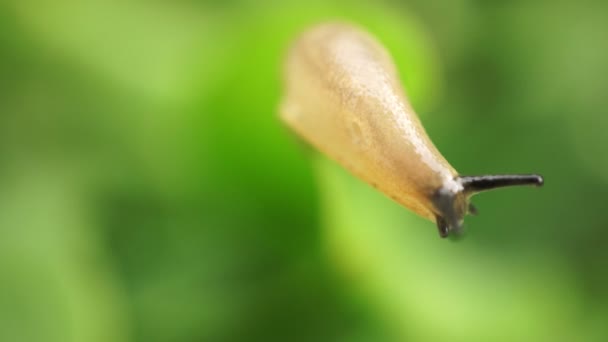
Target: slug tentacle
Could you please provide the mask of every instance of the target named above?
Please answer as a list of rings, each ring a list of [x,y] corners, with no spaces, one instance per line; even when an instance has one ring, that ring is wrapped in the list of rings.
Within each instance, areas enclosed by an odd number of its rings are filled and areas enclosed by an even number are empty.
[[[468,212],[470,215],[474,216],[478,215],[478,211],[476,207],[471,203],[469,203]]]
[[[542,186],[544,181],[541,175],[494,175],[472,176],[460,176],[456,177],[456,181],[463,186],[461,190],[454,192],[445,186],[436,191],[432,201],[436,211],[436,222],[441,237],[445,237],[453,232],[458,234],[462,231],[464,218],[465,214],[477,215],[477,210],[470,202],[470,197],[480,192],[494,189],[502,187],[526,185]]]
[[[544,182],[542,176],[534,174],[526,174],[522,175],[493,175],[471,176],[460,176],[459,179],[466,192],[473,194],[502,187],[517,186],[525,185],[542,186]]]
[[[449,225],[448,224],[445,219],[441,216],[437,216],[436,218],[436,222],[438,230],[440,237],[444,238],[448,236],[450,231]]]

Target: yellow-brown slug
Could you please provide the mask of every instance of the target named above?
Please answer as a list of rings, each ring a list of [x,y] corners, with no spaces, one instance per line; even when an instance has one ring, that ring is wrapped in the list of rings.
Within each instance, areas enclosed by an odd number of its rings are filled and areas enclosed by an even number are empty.
[[[434,146],[409,103],[405,92],[400,84],[396,68],[388,52],[375,38],[359,29],[345,23],[329,23],[317,26],[306,32],[297,40],[289,52],[285,68],[284,80],[285,94],[281,107],[281,119],[294,131],[305,140],[361,178],[407,208],[428,219],[436,222],[441,236],[446,237],[452,231],[460,231],[465,213],[475,213],[475,209],[469,203],[470,197],[478,192],[505,186],[520,185],[543,185],[543,178],[538,175],[516,175],[460,176]]]

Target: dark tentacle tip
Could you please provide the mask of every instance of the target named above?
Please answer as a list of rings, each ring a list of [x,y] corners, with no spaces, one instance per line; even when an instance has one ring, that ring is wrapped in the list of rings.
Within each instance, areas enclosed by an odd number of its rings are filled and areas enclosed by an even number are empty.
[[[436,222],[439,234],[441,238],[445,238],[448,237],[449,233],[449,227],[447,223],[444,218],[440,216],[436,216]]]
[[[475,194],[484,191],[505,187],[528,185],[540,187],[544,184],[544,180],[542,176],[535,174],[509,174],[505,175],[493,175],[471,176],[460,176],[459,179],[466,192],[470,194]]]
[[[478,210],[474,205],[470,203],[468,207],[468,213],[473,216],[479,215],[478,214]]]

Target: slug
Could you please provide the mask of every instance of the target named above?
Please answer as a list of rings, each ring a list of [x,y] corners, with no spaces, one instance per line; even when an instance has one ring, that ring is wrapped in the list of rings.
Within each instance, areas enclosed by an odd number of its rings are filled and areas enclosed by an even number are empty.
[[[386,49],[371,35],[353,26],[342,23],[326,23],[315,27],[302,34],[289,50],[284,71],[284,97],[280,107],[280,116],[283,122],[303,139],[356,175],[400,204],[423,217],[435,222],[441,237],[446,237],[452,232],[460,233],[466,213],[475,214],[476,210],[470,203],[471,196],[485,190],[514,185],[543,185],[543,178],[538,175],[501,175],[461,176],[446,160],[432,143],[400,84],[396,67]]]

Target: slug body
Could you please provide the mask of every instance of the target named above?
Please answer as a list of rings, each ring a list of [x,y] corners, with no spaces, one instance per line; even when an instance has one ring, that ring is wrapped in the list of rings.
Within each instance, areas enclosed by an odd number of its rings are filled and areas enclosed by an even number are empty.
[[[451,230],[459,231],[466,213],[474,210],[469,204],[469,197],[478,191],[501,186],[520,184],[542,184],[542,177],[533,175],[461,177],[439,152],[429,138],[412,108],[400,83],[396,68],[389,54],[383,46],[369,34],[347,24],[331,23],[318,26],[303,34],[289,51],[285,68],[285,96],[281,105],[281,119],[293,130],[306,141],[341,164],[346,168],[399,203],[426,218],[436,222],[441,236],[445,238]]]

